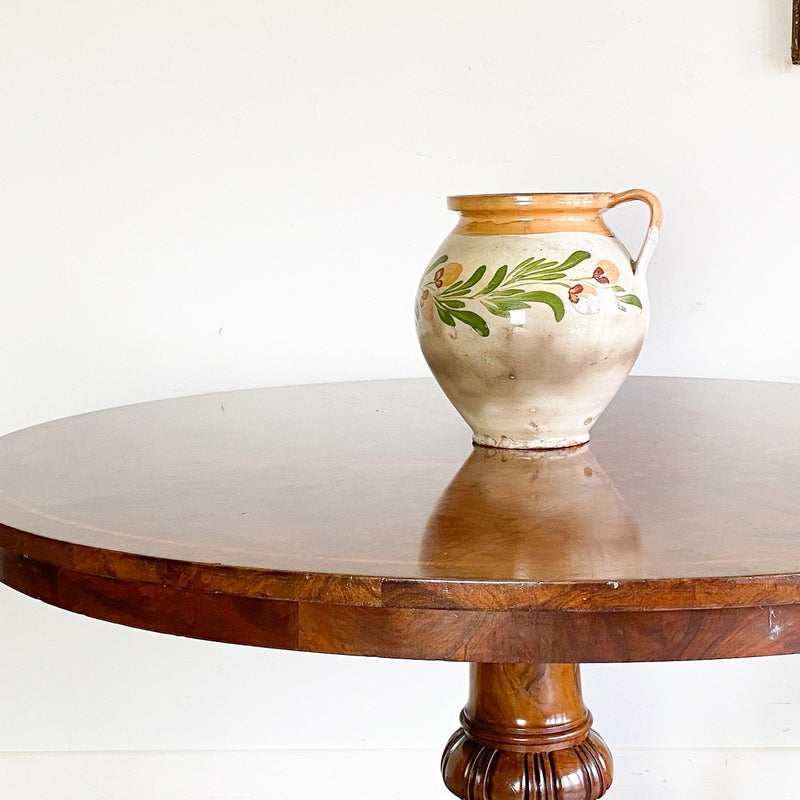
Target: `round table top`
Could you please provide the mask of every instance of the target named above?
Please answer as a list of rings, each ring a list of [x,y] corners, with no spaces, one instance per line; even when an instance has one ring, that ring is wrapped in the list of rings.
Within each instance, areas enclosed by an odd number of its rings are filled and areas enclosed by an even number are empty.
[[[430,379],[314,385],[221,393],[122,407],[43,424],[0,438],[0,580],[22,591],[74,611],[152,630],[267,646],[360,654],[480,661],[606,661],[724,657],[800,651],[800,417],[800,385],[662,378],[631,378],[597,424],[590,445],[555,452],[505,451],[471,446],[469,430]]]

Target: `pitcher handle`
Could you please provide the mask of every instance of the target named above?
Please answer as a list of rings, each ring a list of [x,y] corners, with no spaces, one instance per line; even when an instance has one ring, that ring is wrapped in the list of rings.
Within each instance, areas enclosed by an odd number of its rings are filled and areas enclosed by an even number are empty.
[[[644,272],[656,247],[663,218],[663,213],[660,201],[653,193],[640,189],[632,189],[612,195],[608,203],[608,208],[612,208],[622,203],[634,200],[639,200],[646,203],[650,209],[650,223],[641,249],[632,266],[635,275],[640,269]]]

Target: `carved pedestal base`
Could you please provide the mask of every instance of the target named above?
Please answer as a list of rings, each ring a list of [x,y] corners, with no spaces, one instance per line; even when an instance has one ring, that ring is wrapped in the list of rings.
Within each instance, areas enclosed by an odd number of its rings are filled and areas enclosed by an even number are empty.
[[[471,669],[470,698],[461,716],[462,728],[455,733],[446,747],[442,760],[442,772],[448,789],[463,800],[595,800],[605,793],[612,781],[612,758],[604,742],[591,728],[592,718],[582,701],[578,664],[472,664]]]

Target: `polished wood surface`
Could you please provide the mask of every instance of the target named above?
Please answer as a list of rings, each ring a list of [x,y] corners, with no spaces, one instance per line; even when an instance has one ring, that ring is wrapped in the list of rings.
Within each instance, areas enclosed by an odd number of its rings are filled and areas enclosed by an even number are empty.
[[[471,800],[594,800],[604,794],[611,784],[613,764],[611,754],[602,739],[591,729],[592,717],[582,700],[578,664],[472,664],[469,701],[461,715],[461,727],[451,738],[445,749],[441,767],[446,786],[457,796]]]
[[[47,602],[119,623],[225,641],[331,652],[472,661],[563,662],[714,658],[800,651],[800,454],[799,385],[724,381],[632,378],[594,429],[592,444],[567,451],[516,453],[471,447],[468,430],[430,380],[386,381],[234,392],[124,407],[45,424],[0,438],[0,580]]]

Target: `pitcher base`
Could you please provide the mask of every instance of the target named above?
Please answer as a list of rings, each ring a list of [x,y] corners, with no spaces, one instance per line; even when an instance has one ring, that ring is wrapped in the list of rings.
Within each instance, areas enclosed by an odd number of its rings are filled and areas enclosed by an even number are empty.
[[[511,438],[505,435],[473,434],[473,443],[481,446],[505,449],[521,449],[544,450],[574,447],[589,442],[590,434],[586,432],[574,437],[568,437],[524,440]]]

